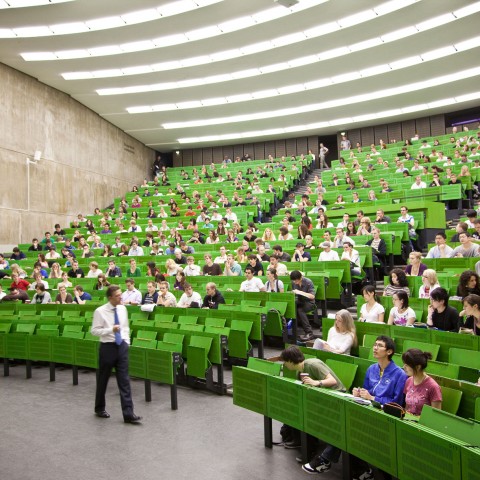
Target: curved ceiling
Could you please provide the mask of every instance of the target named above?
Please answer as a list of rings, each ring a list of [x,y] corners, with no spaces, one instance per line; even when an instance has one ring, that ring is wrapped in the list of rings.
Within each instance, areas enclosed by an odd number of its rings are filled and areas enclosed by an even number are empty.
[[[148,146],[162,151],[230,143],[243,143],[295,136],[331,134],[340,130],[479,106],[480,36],[478,32],[480,1],[456,0],[301,0],[290,8],[271,0],[136,0],[64,0],[0,0],[0,61],[66,93]]]

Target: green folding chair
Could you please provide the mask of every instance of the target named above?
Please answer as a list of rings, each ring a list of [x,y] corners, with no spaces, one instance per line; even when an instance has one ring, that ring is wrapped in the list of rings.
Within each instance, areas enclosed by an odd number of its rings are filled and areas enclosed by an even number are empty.
[[[459,408],[463,393],[462,391],[447,387],[441,385],[442,395],[442,410],[451,414],[456,415]]]

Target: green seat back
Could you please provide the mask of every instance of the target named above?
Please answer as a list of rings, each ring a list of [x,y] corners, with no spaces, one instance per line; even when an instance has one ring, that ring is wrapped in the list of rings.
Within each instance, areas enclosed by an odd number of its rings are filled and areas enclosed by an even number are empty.
[[[67,324],[69,325],[64,325],[63,330],[63,335],[65,335],[65,333],[74,332],[82,332],[83,330],[83,326],[81,325],[75,325]]]
[[[51,336],[59,336],[59,327],[58,325],[46,324],[42,324],[37,330],[36,334],[38,335]]]
[[[450,363],[480,370],[480,352],[472,350],[466,350],[458,348],[450,348],[449,353],[449,359]]]
[[[405,340],[403,344],[403,351],[405,351],[412,348],[419,349],[425,352],[430,352],[432,356],[432,360],[436,360],[440,349],[440,345],[437,345],[429,343],[412,341],[413,340]]]
[[[11,328],[12,324],[10,323],[0,323],[0,333],[6,334],[10,333]]]
[[[272,362],[254,357],[249,357],[247,367],[252,370],[261,372],[273,375],[279,376],[283,366],[279,363]]]
[[[162,313],[158,313],[154,315],[154,319],[155,321],[166,322],[173,322],[174,320],[174,315],[169,315]]]
[[[457,365],[441,362],[433,361],[429,361],[426,369],[427,373],[452,379],[459,379],[459,373],[460,369],[459,365]]]
[[[157,341],[154,339],[138,338],[134,338],[132,344],[133,347],[147,348],[156,349],[157,347]]]
[[[377,335],[367,334],[365,334],[363,338],[363,346],[371,349],[376,341]]]
[[[166,332],[168,333],[164,333],[162,341],[166,342],[173,343],[179,343],[183,345],[184,338],[183,334],[172,333]]]
[[[358,367],[357,365],[331,359],[327,359],[326,362],[327,366],[330,367],[335,374],[340,380],[344,385],[347,390],[350,390],[354,380]]]
[[[156,328],[169,329],[177,329],[179,325],[178,324],[177,322],[169,322],[155,321],[155,326]]]
[[[211,317],[207,317],[206,319],[205,317],[205,327],[225,327],[226,321],[226,319],[222,318]]]
[[[463,392],[462,391],[443,386],[441,386],[442,394],[442,410],[451,414],[456,415],[457,412],[460,405],[461,400]]]
[[[193,325],[197,324],[198,320],[198,317],[194,316],[179,316],[177,321],[179,325],[180,324]]]
[[[150,340],[156,340],[157,333],[156,331],[138,330],[137,333],[136,337],[137,339]]]
[[[247,337],[249,336],[252,328],[252,322],[250,322],[242,320],[232,320],[230,326],[231,330],[239,330],[243,331],[247,333]]]
[[[32,323],[18,323],[16,326],[16,333],[34,334],[36,328],[36,324]]]

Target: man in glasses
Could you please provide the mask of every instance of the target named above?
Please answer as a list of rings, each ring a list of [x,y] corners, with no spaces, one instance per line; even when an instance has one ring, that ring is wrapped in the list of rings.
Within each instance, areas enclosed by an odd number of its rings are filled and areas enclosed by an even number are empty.
[[[381,404],[392,402],[402,405],[404,402],[404,388],[407,377],[406,373],[391,360],[395,352],[395,345],[391,337],[383,336],[378,336],[373,346],[373,355],[377,362],[368,368],[366,374],[362,387],[355,387],[352,391],[354,397],[358,397],[370,401],[375,401]],[[340,457],[341,451],[340,449],[331,445],[327,445],[324,450],[307,464],[303,465],[302,469],[308,473],[320,473],[330,470],[332,462],[337,463]],[[366,480],[374,478],[372,470],[365,462],[356,459],[354,469],[360,473],[353,478],[360,478]]]

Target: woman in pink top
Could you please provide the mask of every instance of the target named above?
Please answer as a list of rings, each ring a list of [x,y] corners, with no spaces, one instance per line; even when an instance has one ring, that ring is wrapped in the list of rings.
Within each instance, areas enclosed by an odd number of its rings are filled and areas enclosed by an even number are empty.
[[[406,411],[412,415],[420,416],[422,409],[424,405],[430,405],[434,408],[441,409],[442,403],[442,393],[438,384],[429,376],[425,372],[428,360],[432,359],[431,352],[423,352],[418,349],[409,349],[402,354],[402,360],[404,363],[404,370],[408,377],[404,388]]]

